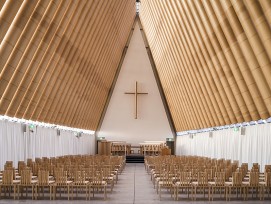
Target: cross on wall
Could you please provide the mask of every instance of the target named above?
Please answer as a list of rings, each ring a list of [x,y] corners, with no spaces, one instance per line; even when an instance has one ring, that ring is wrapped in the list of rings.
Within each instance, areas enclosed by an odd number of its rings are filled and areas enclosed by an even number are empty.
[[[138,83],[136,80],[135,85],[135,91],[133,92],[125,92],[125,94],[133,94],[135,97],[134,102],[135,100],[135,105],[134,118],[137,119],[138,117],[138,95],[145,95],[149,93],[143,92],[138,92]]]

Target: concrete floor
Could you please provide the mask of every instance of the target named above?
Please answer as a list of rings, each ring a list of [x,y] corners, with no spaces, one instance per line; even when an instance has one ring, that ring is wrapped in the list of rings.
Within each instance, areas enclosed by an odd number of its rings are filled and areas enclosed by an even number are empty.
[[[144,168],[144,164],[126,164],[125,169],[119,177],[119,181],[115,186],[112,193],[108,193],[108,198],[105,202],[103,199],[103,194],[98,194],[100,195],[95,194],[95,197],[90,200],[86,201],[84,196],[80,197],[76,200],[72,200],[68,201],[66,197],[65,197],[60,200],[51,201],[47,199],[45,200],[36,200],[32,201],[30,198],[21,200],[12,200],[14,199],[2,200],[0,198],[0,204],[21,203],[30,203],[45,204],[52,203],[56,204],[75,203],[90,203],[94,204],[98,203],[100,204],[104,203],[109,204],[153,204],[160,203],[175,204],[179,202],[183,202],[187,204],[194,203],[200,204],[205,203],[211,203],[215,204],[220,203],[226,203],[226,201],[218,198],[214,201],[208,202],[206,198],[201,197],[196,200],[198,201],[191,201],[191,199],[188,199],[186,195],[182,195],[179,199],[179,201],[175,201],[171,198],[169,193],[164,190],[161,201],[159,200],[159,196],[157,195],[155,190],[150,179],[150,175],[147,174]],[[271,203],[271,199],[263,201],[259,201],[258,199],[254,200],[250,198],[248,201],[236,200],[232,199],[229,203],[233,204],[240,203],[244,203],[251,204],[256,202],[259,203]]]

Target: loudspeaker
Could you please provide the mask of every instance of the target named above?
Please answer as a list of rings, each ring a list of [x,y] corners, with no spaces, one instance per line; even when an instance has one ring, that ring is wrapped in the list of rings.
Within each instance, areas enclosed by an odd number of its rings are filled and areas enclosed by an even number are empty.
[[[213,132],[209,132],[209,138],[212,138],[213,136]]]
[[[166,141],[166,145],[167,145],[170,150],[171,148],[171,155],[174,155],[175,150],[174,145],[174,141]]]
[[[241,135],[245,135],[246,129],[245,127],[241,127]]]
[[[27,130],[25,129],[27,128],[26,124],[22,124],[21,127],[22,127],[22,131],[24,134]]]

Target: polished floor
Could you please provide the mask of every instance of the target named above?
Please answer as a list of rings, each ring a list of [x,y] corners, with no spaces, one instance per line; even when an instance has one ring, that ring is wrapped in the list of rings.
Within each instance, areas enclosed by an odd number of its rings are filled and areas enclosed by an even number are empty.
[[[187,204],[194,203],[200,204],[205,203],[211,203],[215,204],[220,203],[228,203],[232,204],[241,203],[245,203],[249,204],[256,203],[271,203],[271,199],[263,201],[259,201],[258,199],[251,199],[251,198],[247,201],[237,200],[233,200],[229,202],[224,201],[224,199],[216,198],[215,201],[208,202],[206,198],[200,197],[195,201],[191,201],[191,199],[188,199],[186,195],[182,195],[178,201],[173,201],[169,193],[164,190],[162,194],[162,198],[160,202],[159,198],[155,190],[150,179],[150,175],[147,174],[144,167],[144,164],[126,164],[125,169],[119,177],[119,181],[115,186],[112,193],[108,193],[108,199],[103,201],[103,197],[102,193],[97,195],[95,193],[95,197],[90,200],[85,201],[85,197],[79,197],[79,199],[73,200],[68,201],[66,197],[64,197],[60,200],[51,201],[47,199],[45,200],[35,200],[33,201],[29,199],[18,200],[8,199],[0,199],[0,204],[19,203],[28,203],[45,204],[52,203],[56,204],[75,203],[90,203],[94,204],[98,203],[100,204],[104,203],[109,204],[152,204],[161,203],[174,204],[182,202]]]

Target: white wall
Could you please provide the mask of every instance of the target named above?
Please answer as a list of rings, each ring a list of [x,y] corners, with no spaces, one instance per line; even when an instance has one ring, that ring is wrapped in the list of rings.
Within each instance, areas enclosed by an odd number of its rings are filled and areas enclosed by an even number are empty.
[[[98,134],[99,137],[104,137],[108,140],[117,141],[125,141],[135,145],[144,141],[155,140],[166,140],[167,137],[173,137],[166,114],[151,66],[147,53],[138,24],[137,23],[122,66],[108,107],[99,133]],[[140,92],[148,92],[148,95],[138,96],[138,119],[134,119],[134,95],[125,95],[124,92],[134,92],[135,81],[138,81],[138,88]]]
[[[260,163],[262,171],[265,164],[271,164],[271,124],[263,124],[261,125],[247,126],[246,129],[245,135],[241,135],[241,130],[235,132],[233,129],[227,129],[213,132],[213,137],[209,137],[209,133],[200,133],[193,137],[193,140],[189,135],[183,136],[177,136],[176,143],[176,155],[190,155],[205,156],[213,158],[224,158],[234,160],[239,160],[239,164],[244,163],[248,163],[250,168],[252,167],[252,163]]]
[[[91,154],[95,154],[95,139],[94,135],[82,134],[82,137],[78,138],[72,132],[66,131],[61,131],[58,137],[56,129],[41,127],[37,126],[33,133],[28,130],[25,134],[23,131],[22,124],[13,122],[4,121],[0,121],[0,170],[2,170],[6,161],[13,161],[16,167],[18,161],[26,161],[27,158],[35,159],[37,157],[53,157],[65,155]]]

